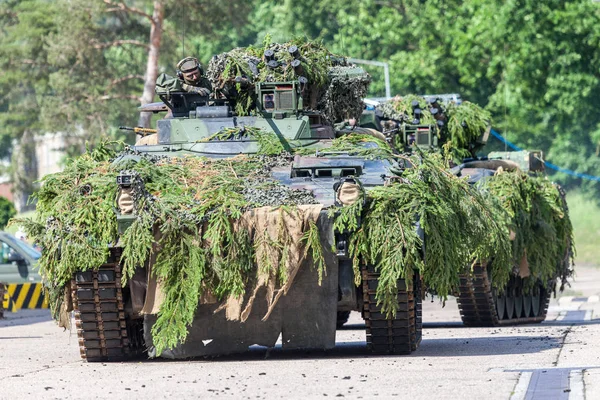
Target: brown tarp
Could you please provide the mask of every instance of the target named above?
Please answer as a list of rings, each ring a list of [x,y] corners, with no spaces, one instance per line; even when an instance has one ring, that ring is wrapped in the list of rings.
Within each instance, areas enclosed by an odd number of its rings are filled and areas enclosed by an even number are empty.
[[[288,211],[284,208],[261,207],[247,211],[236,223],[235,229],[246,229],[255,240],[256,259],[269,264],[268,269],[258,263],[257,274],[254,286],[246,289],[250,296],[246,299],[241,296],[229,296],[214,312],[224,311],[228,320],[239,321],[243,322],[247,320],[260,289],[266,289],[265,296],[267,307],[263,320],[267,319],[280,298],[288,292],[301,265],[306,258],[306,243],[302,239],[309,226],[310,222],[315,223],[319,217],[323,205],[302,205]],[[146,294],[146,301],[141,314],[157,314],[164,299],[160,284],[150,269],[155,262],[158,249],[154,249],[150,260],[148,274],[148,288]],[[200,304],[212,304],[217,300],[209,293],[205,292],[200,300]],[[278,285],[278,271],[283,271],[288,280],[282,285]],[[283,243],[283,248],[280,252],[272,243]]]
[[[337,258],[332,252],[334,241],[332,222],[320,206],[301,206],[298,213],[287,214],[280,209],[264,208],[255,209],[245,214],[240,223],[251,229],[255,237],[257,257],[264,257],[279,266],[289,275],[285,284],[280,285],[272,265],[269,271],[258,268],[256,278],[243,297],[231,297],[219,304],[214,303],[214,298],[201,298],[193,323],[189,326],[186,342],[163,352],[161,356],[168,358],[181,358],[225,354],[245,351],[254,344],[273,347],[281,334],[283,348],[291,349],[314,348],[332,348],[335,344],[335,337],[338,294],[338,273]],[[320,232],[321,242],[327,273],[320,282],[313,260],[306,252],[304,243],[301,239],[310,220],[315,222]],[[150,349],[149,356],[156,356],[152,347],[151,329],[156,320],[161,300],[160,285],[151,278],[145,308],[145,340]],[[285,252],[272,251],[266,243],[268,239],[284,239],[288,246]]]

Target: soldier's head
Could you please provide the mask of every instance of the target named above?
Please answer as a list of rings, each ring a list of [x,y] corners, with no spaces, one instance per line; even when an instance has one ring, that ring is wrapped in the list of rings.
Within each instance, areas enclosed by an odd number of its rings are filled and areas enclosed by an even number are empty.
[[[188,84],[194,84],[199,83],[203,73],[202,67],[196,58],[192,57],[186,57],[178,62],[176,68],[177,74],[179,78],[184,80]]]

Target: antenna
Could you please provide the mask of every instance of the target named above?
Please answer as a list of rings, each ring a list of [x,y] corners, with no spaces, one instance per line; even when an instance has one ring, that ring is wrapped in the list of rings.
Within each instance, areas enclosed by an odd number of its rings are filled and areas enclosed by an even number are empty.
[[[363,64],[376,66],[383,67],[384,71],[385,89],[385,93],[386,99],[390,99],[391,97],[390,79],[389,70],[389,65],[387,62],[383,62],[371,60],[366,60],[354,58],[347,58],[348,61],[357,64]]]
[[[505,129],[503,130],[503,134],[505,141],[505,152],[509,151],[508,150],[508,145],[506,139],[507,125],[508,127],[507,120],[507,109],[508,91],[508,87],[506,77],[506,44],[503,48],[503,73],[502,71],[504,86],[504,119]]]

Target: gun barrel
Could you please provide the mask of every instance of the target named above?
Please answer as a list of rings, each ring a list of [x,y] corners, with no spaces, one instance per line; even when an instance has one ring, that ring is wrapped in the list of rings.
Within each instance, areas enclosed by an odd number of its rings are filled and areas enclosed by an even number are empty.
[[[124,130],[133,131],[137,134],[140,134],[141,136],[145,136],[150,134],[157,133],[157,129],[149,128],[138,127],[134,127],[120,126],[119,129]]]

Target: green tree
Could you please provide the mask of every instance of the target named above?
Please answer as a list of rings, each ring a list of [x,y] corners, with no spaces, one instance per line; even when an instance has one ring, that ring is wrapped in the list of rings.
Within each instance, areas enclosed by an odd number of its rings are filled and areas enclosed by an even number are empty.
[[[35,169],[35,147],[30,145],[36,133],[61,131],[72,137],[70,152],[76,154],[81,152],[86,141],[92,145],[105,136],[125,138],[115,128],[120,125],[148,125],[148,118],[137,118],[137,106],[153,101],[156,76],[161,70],[171,72],[173,67],[166,69],[164,65],[174,66],[182,46],[179,27],[194,35],[208,34],[214,30],[224,32],[233,26],[242,26],[248,14],[248,3],[240,1],[223,3],[211,1],[137,0],[133,1],[107,0],[86,1],[80,0],[8,0],[0,4],[0,66],[4,72],[0,78],[0,123],[4,127],[0,134],[0,159],[13,155],[12,178],[16,188],[20,205],[24,207],[36,176],[29,173]],[[18,155],[13,150],[13,139],[21,143]],[[22,140],[26,131],[30,140]]]
[[[0,229],[4,229],[10,219],[16,215],[16,210],[13,203],[4,197],[0,196]]]
[[[352,57],[390,62],[392,92],[400,94],[458,92],[464,98],[483,105],[493,114],[494,126],[522,147],[542,149],[555,164],[589,174],[600,175],[597,151],[600,147],[599,84],[600,13],[598,4],[587,0],[568,2],[557,0],[476,0],[469,2],[433,0],[426,2],[418,0],[308,0],[304,3],[282,0],[267,2],[167,0],[98,0],[91,2],[80,0],[7,0],[0,5],[0,65],[5,73],[0,78],[0,122],[4,128],[0,133],[0,157],[9,153],[11,139],[19,138],[27,128],[34,133],[44,129],[85,133],[89,136],[116,135],[114,126],[138,124],[136,106],[152,100],[154,75],[159,72],[173,73],[175,61],[186,55],[198,56],[205,65],[214,54],[239,46],[259,44],[268,32],[276,42],[299,36],[321,40],[336,53]],[[371,95],[384,95],[382,70],[367,68],[373,76]],[[600,192],[598,183],[584,182],[584,187],[594,193]],[[580,185],[581,181],[557,175],[568,186]],[[161,34],[159,43],[152,43],[153,29]],[[156,15],[162,15],[162,22],[157,23]]]
[[[246,2],[234,1],[225,3],[210,1],[141,0],[131,1],[106,0],[91,2],[80,0],[61,0],[70,11],[57,16],[59,29],[52,36],[48,47],[50,62],[58,68],[49,79],[55,94],[44,108],[47,120],[70,129],[82,129],[99,134],[115,134],[114,127],[126,123],[130,125],[149,125],[148,114],[144,113],[136,124],[136,107],[153,101],[156,76],[162,71],[174,72],[174,67],[184,44],[179,34],[190,36],[220,32],[235,25],[242,25],[247,15]]]
[[[542,148],[554,163],[581,172],[600,176],[600,163],[595,152],[600,134],[599,128],[600,116],[597,111],[600,104],[600,75],[597,70],[600,60],[600,28],[596,22],[600,16],[600,10],[597,3],[584,1],[568,2],[553,0],[542,2],[524,1],[503,3],[495,15],[497,28],[488,44],[492,53],[496,53],[498,58],[496,71],[490,71],[499,81],[496,91],[490,97],[488,107],[494,110],[500,127],[507,131],[508,136],[524,147]],[[597,182],[575,180],[559,173],[559,178],[569,187],[581,184],[586,189],[597,193],[600,188]]]
[[[336,24],[341,27],[334,37],[333,48],[350,56],[391,62],[393,93],[424,93],[458,92],[465,98],[485,106],[493,115],[494,127],[506,133],[509,139],[526,148],[542,149],[554,163],[583,173],[600,175],[598,152],[600,141],[600,116],[597,111],[599,104],[600,27],[597,23],[600,13],[599,4],[583,0],[568,2],[557,0],[535,1],[529,0],[515,1],[477,0],[472,2],[444,1],[386,1],[367,0],[351,3],[338,13]],[[558,173],[556,177],[569,187],[581,185],[592,193],[598,193],[600,186],[597,182],[579,180]],[[373,94],[381,94],[383,80],[374,72]]]
[[[32,189],[32,183],[37,177],[37,163],[34,149],[31,145],[34,133],[42,129],[43,124],[40,116],[45,97],[52,92],[48,81],[53,68],[48,62],[46,49],[47,37],[57,30],[54,18],[59,10],[53,1],[27,0],[8,0],[0,4],[0,68],[3,72],[0,76],[0,142],[0,158],[7,158],[13,155],[12,142],[21,143],[18,154],[14,158],[9,172],[14,185],[16,204],[19,209],[25,209]]]

